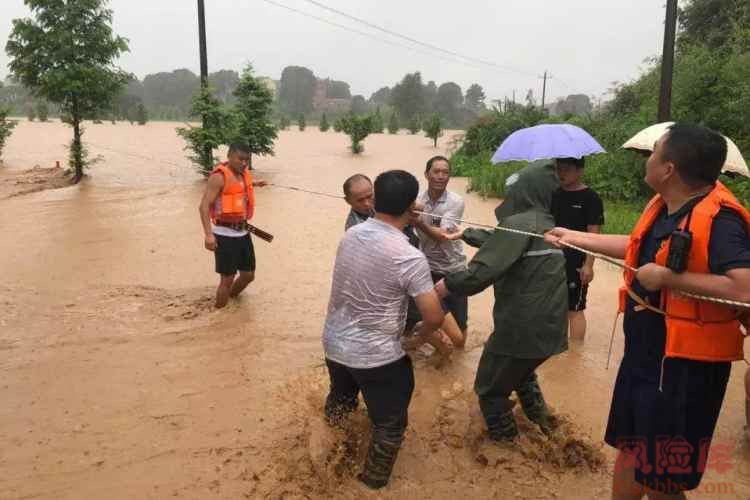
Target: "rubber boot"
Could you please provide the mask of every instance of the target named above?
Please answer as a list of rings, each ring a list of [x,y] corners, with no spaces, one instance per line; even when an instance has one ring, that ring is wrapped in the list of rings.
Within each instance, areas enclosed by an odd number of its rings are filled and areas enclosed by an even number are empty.
[[[550,414],[537,379],[536,373],[532,373],[516,390],[519,399],[523,410],[528,419],[538,425],[544,434],[548,434],[552,431],[551,424]]]
[[[374,429],[363,472],[356,477],[367,486],[372,489],[380,489],[388,484],[403,438],[403,431],[392,430]]]
[[[480,408],[487,424],[489,438],[494,441],[512,441],[519,434],[517,426],[512,410],[512,405],[509,400],[506,404],[499,405],[480,399]]]

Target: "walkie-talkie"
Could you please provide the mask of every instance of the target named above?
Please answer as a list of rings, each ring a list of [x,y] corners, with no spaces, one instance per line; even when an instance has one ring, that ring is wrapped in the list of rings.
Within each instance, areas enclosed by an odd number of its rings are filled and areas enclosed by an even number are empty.
[[[679,274],[684,272],[687,268],[688,260],[692,242],[692,234],[689,229],[690,222],[692,214],[692,208],[688,215],[684,228],[673,231],[671,235],[668,254],[666,263],[666,267]]]

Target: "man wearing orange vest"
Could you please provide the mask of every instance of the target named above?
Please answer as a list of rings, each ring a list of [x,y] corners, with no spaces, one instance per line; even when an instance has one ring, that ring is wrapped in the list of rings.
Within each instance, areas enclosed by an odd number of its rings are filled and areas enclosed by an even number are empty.
[[[676,124],[658,141],[646,164],[645,182],[657,192],[644,210],[631,235],[601,235],[556,228],[545,235],[548,242],[560,244],[564,242],[621,259],[638,271],[625,273],[625,285],[621,293],[620,308],[624,313],[625,351],[615,384],[605,441],[619,450],[613,481],[613,498],[684,498],[684,492],[697,488],[706,466],[710,444],[726,390],[732,362],[743,359],[743,336],[735,308],[684,296],[682,292],[750,303],[750,214],[718,179],[728,151],[723,136],[704,127]]]
[[[255,204],[254,187],[267,186],[266,181],[253,181],[248,165],[251,152],[248,146],[241,144],[233,144],[229,146],[228,160],[216,166],[209,178],[199,209],[205,236],[205,249],[214,252],[216,271],[220,276],[220,282],[216,292],[215,307],[220,309],[226,305],[230,297],[236,297],[253,281],[256,263],[253,245],[246,225],[253,216]]]

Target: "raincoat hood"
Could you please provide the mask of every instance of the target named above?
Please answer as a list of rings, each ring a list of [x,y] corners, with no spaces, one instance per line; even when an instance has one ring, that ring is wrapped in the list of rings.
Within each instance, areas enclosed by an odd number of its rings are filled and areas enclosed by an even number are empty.
[[[539,161],[530,164],[507,178],[506,183],[506,191],[504,201],[494,210],[498,223],[513,215],[529,211],[550,212],[553,193],[559,188],[559,181],[553,164],[548,161]]]

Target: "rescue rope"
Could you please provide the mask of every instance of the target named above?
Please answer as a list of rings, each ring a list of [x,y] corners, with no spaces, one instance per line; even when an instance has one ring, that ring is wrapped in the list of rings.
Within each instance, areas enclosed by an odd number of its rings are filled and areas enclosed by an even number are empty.
[[[463,219],[440,215],[422,211],[415,211],[416,214],[445,219],[460,223],[469,226],[502,231],[537,238],[544,239],[544,234],[536,233],[498,225],[491,225],[479,223]],[[561,241],[560,244],[572,249],[594,257],[621,268],[636,273],[637,269],[621,261],[599,253],[587,250],[567,242]],[[746,309],[750,309],[750,303],[741,302],[732,300],[685,292],[679,292],[679,294],[690,298]],[[342,196],[295,187],[276,184],[269,184],[269,186],[333,198],[344,199]]]

